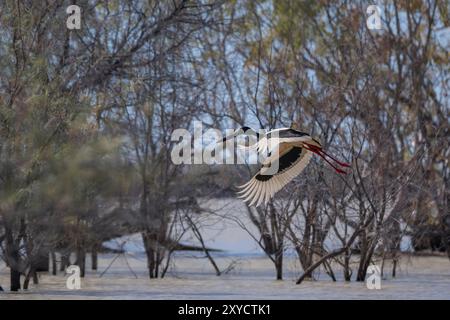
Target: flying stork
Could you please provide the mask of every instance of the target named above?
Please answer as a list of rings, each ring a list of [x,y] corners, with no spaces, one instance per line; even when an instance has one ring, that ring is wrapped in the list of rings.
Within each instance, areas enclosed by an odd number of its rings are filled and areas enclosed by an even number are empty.
[[[255,134],[258,140],[256,143],[246,148],[257,149],[258,152],[269,151],[268,156],[262,163],[260,170],[252,177],[252,179],[243,185],[239,186],[238,197],[243,199],[249,206],[265,204],[280,190],[303,171],[309,162],[314,153],[324,159],[338,174],[347,174],[344,170],[340,169],[337,165],[344,167],[350,167],[350,165],[339,161],[324,151],[319,141],[313,138],[309,134],[290,128],[282,128],[273,130],[263,134],[258,133],[249,127],[242,127],[234,132],[233,134],[222,139],[221,144],[242,134],[248,135],[249,131]]]

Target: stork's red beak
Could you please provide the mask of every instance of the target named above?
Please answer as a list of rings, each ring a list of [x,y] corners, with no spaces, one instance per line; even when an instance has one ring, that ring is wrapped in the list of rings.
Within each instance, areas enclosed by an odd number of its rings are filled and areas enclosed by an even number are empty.
[[[337,173],[343,174],[347,174],[347,172],[339,168],[327,159],[327,157],[334,161],[334,162],[342,167],[352,167],[348,164],[340,161],[336,159],[332,156],[323,151],[322,148],[314,145],[308,144],[306,142],[306,149],[318,155],[326,161],[330,166],[334,168]]]

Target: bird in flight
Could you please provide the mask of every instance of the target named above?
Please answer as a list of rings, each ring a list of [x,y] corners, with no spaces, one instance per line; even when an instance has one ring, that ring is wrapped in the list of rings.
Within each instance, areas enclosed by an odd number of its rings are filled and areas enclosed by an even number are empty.
[[[324,151],[319,141],[313,138],[309,134],[290,128],[282,128],[273,130],[263,134],[258,133],[249,127],[242,127],[230,135],[222,139],[221,144],[242,134],[248,135],[253,133],[258,139],[256,143],[245,148],[256,149],[260,153],[268,150],[268,155],[262,162],[261,168],[252,178],[252,179],[243,185],[239,186],[238,197],[243,199],[249,206],[265,204],[280,190],[303,171],[309,162],[314,153],[324,159],[338,174],[346,174],[346,172],[337,166],[350,167],[350,165],[339,161]]]

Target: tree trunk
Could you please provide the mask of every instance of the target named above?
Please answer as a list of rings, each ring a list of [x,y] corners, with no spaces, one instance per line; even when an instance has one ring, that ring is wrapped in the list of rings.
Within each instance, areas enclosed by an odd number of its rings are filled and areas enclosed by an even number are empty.
[[[52,268],[52,275],[57,275],[57,264],[55,251],[52,250],[51,252]]]
[[[11,291],[17,291],[21,289],[21,284],[20,279],[21,275],[20,268],[20,262],[19,245],[14,239],[13,233],[12,233],[11,229],[5,226],[6,252],[6,258],[7,264],[10,269],[10,287]]]
[[[84,277],[85,275],[86,256],[86,252],[84,248],[85,247],[80,246],[77,250],[77,256],[76,263],[74,263],[80,267],[80,277]]]
[[[401,229],[400,224],[398,220],[393,221],[393,231],[394,237],[393,235],[393,241],[391,249],[391,253],[393,261],[392,273],[392,277],[395,278],[396,276],[396,271],[399,259],[400,259],[401,255],[401,241],[402,239],[400,235],[401,233]]]
[[[98,254],[97,247],[95,244],[92,248],[91,257],[91,266],[92,270],[98,270]]]
[[[32,277],[33,279],[33,284],[37,285],[39,282],[37,271],[35,266],[32,266],[29,271],[26,275],[23,286],[24,291],[29,289],[29,283],[31,279]]]
[[[351,277],[352,273],[350,266],[350,250],[346,250],[345,252],[344,263],[344,278],[347,282],[351,281]]]
[[[368,248],[369,246],[366,239],[366,231],[363,231],[359,239],[359,247],[360,253],[359,251],[360,257],[359,264],[357,272],[356,281],[361,282],[365,280],[365,278],[368,266],[367,262]]]
[[[378,239],[372,239],[369,241],[365,239],[364,240],[364,245],[361,251],[360,264],[358,270],[357,277],[356,281],[361,282],[365,281],[365,280],[367,274],[367,270],[369,266],[375,251],[377,240]]]
[[[310,266],[307,270],[304,270],[304,273],[300,276],[296,282],[296,284],[301,284],[305,279],[306,278],[311,275],[313,271],[323,263],[329,259],[333,258],[349,250],[359,234],[360,234],[362,229],[359,230],[354,232],[344,247],[341,248],[333,251],[323,256],[317,261]],[[364,228],[369,224],[371,220],[370,219],[367,223],[361,227]]]
[[[146,254],[147,258],[147,265],[149,274],[149,278],[151,279],[155,278],[155,251],[153,246],[154,238],[151,233],[151,232],[147,231],[142,233],[142,236]]]
[[[307,258],[305,258],[305,255],[304,250],[302,250],[300,246],[296,246],[295,250],[296,250],[302,269],[304,270],[308,269],[311,264],[312,263],[309,263]],[[305,277],[309,280],[313,278],[311,277],[313,276],[309,275]]]
[[[34,270],[38,272],[49,272],[49,250],[45,249],[40,249],[38,255],[36,258],[34,264]]]
[[[21,289],[21,285],[20,281],[21,273],[18,271],[12,268],[10,270],[10,275],[11,291],[17,291]]]
[[[276,279],[278,280],[282,280],[283,270],[283,253],[277,252],[275,257],[275,261],[276,275]]]
[[[305,272],[300,276],[296,282],[296,284],[301,284],[306,278],[310,277],[312,273],[314,270],[328,259],[334,258],[334,257],[339,255],[346,251],[349,248],[343,248],[333,251],[322,257],[308,268],[308,269],[303,271]]]
[[[155,262],[154,269],[154,277],[157,278],[159,277],[159,269],[161,258],[160,253],[160,249],[158,243],[156,243],[157,248],[156,248],[155,252],[156,252]]]
[[[211,255],[209,251],[204,242],[204,240],[199,229],[198,229],[196,225],[193,221],[188,215],[187,217],[188,221],[191,227],[194,234],[199,241],[205,254],[213,267],[215,271],[217,276],[221,276],[221,272],[212,256]]]
[[[329,264],[326,260],[324,263],[325,272],[329,275],[333,282],[336,282],[336,278],[330,263]]]
[[[70,253],[63,253],[61,254],[61,258],[60,271],[63,272],[67,269],[66,268],[70,265]]]
[[[26,275],[26,276],[24,280],[23,288],[24,290],[28,290],[29,288],[29,284],[31,277],[31,276],[34,271],[32,270],[30,270]]]
[[[397,260],[396,258],[395,258],[393,261],[392,276],[394,279],[396,276]]]

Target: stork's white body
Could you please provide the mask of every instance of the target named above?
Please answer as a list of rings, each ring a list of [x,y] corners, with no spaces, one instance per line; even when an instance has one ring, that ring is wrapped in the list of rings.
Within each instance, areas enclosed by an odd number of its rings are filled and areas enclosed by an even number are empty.
[[[254,205],[258,206],[262,204],[266,204],[274,195],[303,171],[310,161],[313,153],[319,155],[339,173],[346,173],[334,165],[325,157],[327,156],[342,166],[349,167],[349,165],[340,162],[323,151],[320,142],[312,138],[309,134],[295,130],[291,128],[280,128],[269,131],[261,136],[256,133],[259,138],[258,142],[251,146],[241,148],[256,148],[259,153],[268,152],[269,156],[263,161],[260,170],[254,175],[250,181],[238,188],[242,189],[237,193],[251,206]],[[250,130],[255,131],[248,127],[243,127],[240,129],[236,130],[234,134],[223,139],[223,142],[236,136]]]

